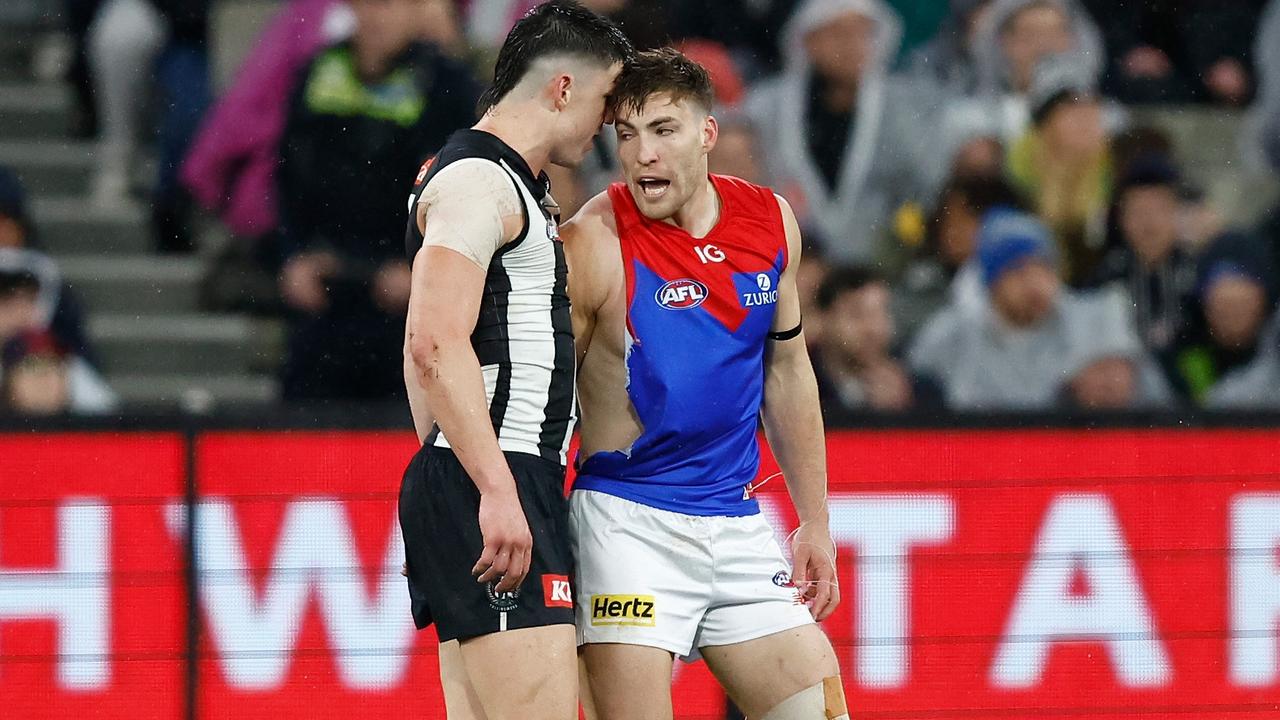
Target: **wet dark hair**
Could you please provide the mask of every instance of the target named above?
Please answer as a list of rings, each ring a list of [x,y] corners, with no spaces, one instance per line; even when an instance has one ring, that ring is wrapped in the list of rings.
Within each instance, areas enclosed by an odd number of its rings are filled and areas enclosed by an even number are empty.
[[[552,0],[534,8],[515,24],[500,50],[495,67],[493,83],[480,98],[479,109],[482,114],[497,104],[519,84],[535,61],[543,57],[555,55],[569,55],[583,57],[606,67],[619,62],[626,62],[634,52],[631,42],[614,23],[571,0]]]
[[[855,292],[877,283],[887,283],[887,279],[873,268],[858,266],[844,266],[834,268],[829,271],[818,289],[816,300],[817,306],[820,310],[828,310],[841,295],[850,292]]]
[[[638,112],[652,94],[665,92],[671,95],[672,101],[691,100],[709,112],[714,105],[715,97],[709,74],[704,67],[673,48],[661,48],[638,53],[627,63],[615,84],[612,96],[612,107],[615,112],[626,111]]]

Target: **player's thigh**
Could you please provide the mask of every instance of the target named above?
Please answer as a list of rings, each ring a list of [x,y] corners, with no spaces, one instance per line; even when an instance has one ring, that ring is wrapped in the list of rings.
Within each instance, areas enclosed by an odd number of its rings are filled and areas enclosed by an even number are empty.
[[[590,694],[597,718],[601,720],[671,720],[673,713],[671,696],[672,652],[656,647],[615,643],[586,644],[581,648]]]
[[[445,700],[447,720],[487,720],[485,713],[464,666],[458,641],[452,640],[439,644],[439,659],[441,683]]]
[[[817,624],[808,624],[751,640],[728,645],[702,647],[701,652],[708,666],[729,695],[749,718],[759,718],[775,706],[798,692],[822,682],[825,677],[839,676],[838,664],[830,641]]]
[[[578,675],[575,633],[572,625],[558,624],[493,633],[461,641],[459,649],[468,678],[487,720],[576,720],[578,711],[577,693]]]

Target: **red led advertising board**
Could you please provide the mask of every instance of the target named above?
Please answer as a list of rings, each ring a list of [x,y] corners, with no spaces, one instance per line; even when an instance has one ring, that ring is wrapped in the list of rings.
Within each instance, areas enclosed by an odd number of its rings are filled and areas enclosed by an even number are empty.
[[[170,531],[183,501],[186,443],[179,434],[61,434],[0,436],[0,718],[180,718],[183,708],[186,603],[181,539]]]
[[[1277,718],[1280,707],[1280,430],[835,431],[829,435],[830,505],[844,602],[825,626],[836,647],[855,718]],[[413,631],[399,566],[401,546],[394,510],[400,474],[415,446],[411,434],[376,432],[204,433],[197,441],[194,466],[201,500],[194,517],[200,568],[197,709],[200,718],[443,717],[432,633]],[[177,435],[97,435],[0,437],[0,706],[4,717],[182,718],[185,683],[182,490],[185,446]],[[724,702],[703,665],[680,667],[675,682],[678,717],[719,718]],[[760,499],[782,538],[795,525],[782,480],[765,485]]]

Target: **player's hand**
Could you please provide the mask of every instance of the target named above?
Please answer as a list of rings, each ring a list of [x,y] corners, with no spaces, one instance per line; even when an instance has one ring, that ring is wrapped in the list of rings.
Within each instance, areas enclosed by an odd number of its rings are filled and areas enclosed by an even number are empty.
[[[835,547],[826,521],[811,521],[800,524],[792,544],[793,566],[792,580],[810,603],[810,610],[815,620],[821,621],[830,616],[841,601],[835,566]]]
[[[532,547],[532,535],[513,484],[510,488],[482,493],[479,512],[479,523],[484,543],[484,549],[472,572],[480,583],[498,581],[494,589],[498,592],[510,592],[519,588],[530,567]]]

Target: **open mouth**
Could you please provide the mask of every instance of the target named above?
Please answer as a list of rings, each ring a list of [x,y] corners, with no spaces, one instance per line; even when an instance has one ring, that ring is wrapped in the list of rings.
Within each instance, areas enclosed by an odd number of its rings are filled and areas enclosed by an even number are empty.
[[[671,184],[669,180],[653,177],[646,176],[638,179],[637,183],[643,195],[647,198],[657,198],[663,196]]]

